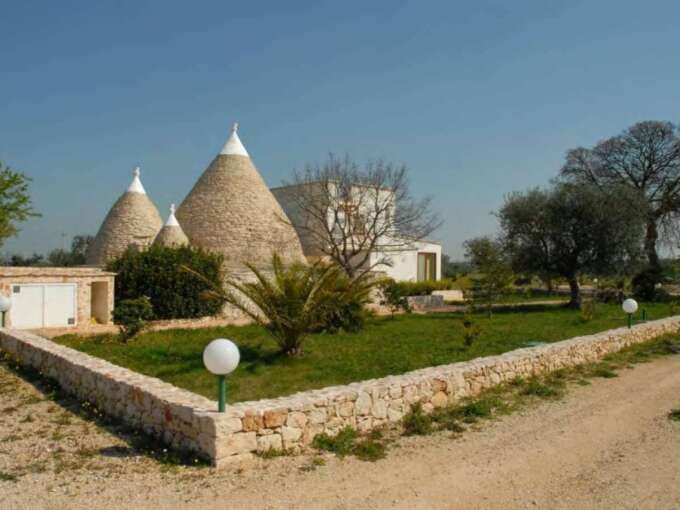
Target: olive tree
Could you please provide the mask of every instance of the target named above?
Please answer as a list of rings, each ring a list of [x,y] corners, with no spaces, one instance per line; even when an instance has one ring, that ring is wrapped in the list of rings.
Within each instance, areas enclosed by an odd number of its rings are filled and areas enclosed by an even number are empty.
[[[569,306],[580,307],[580,289],[578,281],[580,273],[613,274],[630,268],[639,258],[644,227],[644,219],[639,212],[645,205],[639,203],[638,195],[625,188],[618,188],[605,193],[593,185],[578,185],[559,183],[548,189],[533,189],[508,195],[498,214],[500,222],[502,243],[511,257],[513,268],[519,272],[528,272],[565,278],[569,284],[571,297]]]
[[[561,177],[570,182],[592,184],[604,191],[624,187],[636,192],[627,194],[634,202],[638,200],[634,194],[638,194],[643,198],[645,227],[644,248],[649,266],[649,273],[655,277],[648,280],[651,287],[660,276],[661,271],[658,253],[659,239],[668,239],[675,226],[680,207],[680,127],[670,122],[644,121],[636,124],[617,135],[600,142],[591,148],[580,147],[568,151],[565,163],[561,170]]]

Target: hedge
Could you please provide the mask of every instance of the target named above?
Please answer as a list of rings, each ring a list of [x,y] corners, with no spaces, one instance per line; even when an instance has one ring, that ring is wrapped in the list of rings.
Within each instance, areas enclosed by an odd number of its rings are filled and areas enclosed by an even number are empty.
[[[219,301],[203,299],[202,294],[210,288],[208,284],[184,269],[183,265],[201,274],[216,285],[221,286],[223,281],[221,269],[223,260],[221,255],[215,254],[193,247],[175,247],[153,246],[144,251],[128,250],[119,258],[109,264],[106,269],[117,273],[115,281],[115,302],[147,296],[151,302],[155,319],[170,319],[193,318],[215,315],[221,310],[222,305]]]

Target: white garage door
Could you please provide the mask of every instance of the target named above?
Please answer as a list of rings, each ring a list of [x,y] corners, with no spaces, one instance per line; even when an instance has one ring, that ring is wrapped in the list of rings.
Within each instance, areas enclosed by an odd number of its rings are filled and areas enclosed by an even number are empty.
[[[12,286],[12,306],[10,310],[11,325],[15,328],[22,329],[48,327],[62,327],[75,325],[76,309],[76,284],[17,284]]]

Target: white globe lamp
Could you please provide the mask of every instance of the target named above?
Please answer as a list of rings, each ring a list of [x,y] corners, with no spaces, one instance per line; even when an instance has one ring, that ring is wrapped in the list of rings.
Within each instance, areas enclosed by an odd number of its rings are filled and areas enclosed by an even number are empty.
[[[1,326],[5,328],[5,320],[6,314],[11,308],[11,300],[8,296],[0,295],[0,306],[1,322]]]
[[[238,348],[235,343],[227,339],[220,338],[210,342],[203,352],[203,361],[208,371],[218,376],[218,408],[219,412],[225,412],[226,403],[226,381],[225,376],[234,371],[238,366],[240,359],[240,353]]]
[[[631,298],[623,300],[622,307],[623,311],[628,315],[628,327],[631,328],[632,326],[632,321],[633,315],[638,309],[638,305],[637,301]]]

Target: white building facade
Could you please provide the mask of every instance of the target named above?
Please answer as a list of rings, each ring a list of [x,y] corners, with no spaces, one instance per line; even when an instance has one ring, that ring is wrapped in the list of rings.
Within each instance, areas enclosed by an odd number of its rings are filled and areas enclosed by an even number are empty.
[[[377,245],[368,256],[367,265],[375,271],[379,271],[398,281],[420,281],[441,279],[441,245],[435,242],[423,240],[408,242],[386,234],[379,239]],[[360,206],[356,206],[345,198],[342,207],[328,205],[326,214],[328,230],[332,232],[345,226],[344,222],[348,220],[344,211],[351,211],[354,224],[360,223],[361,218],[378,219],[384,226],[394,214],[393,195],[388,191],[372,192],[373,196],[366,200],[366,190],[358,187],[349,194],[360,196],[355,202],[369,208],[374,207],[382,212],[378,214],[374,211],[362,211]],[[308,260],[313,261],[326,256],[319,246],[319,239],[310,234],[310,229],[302,226],[309,223],[308,214],[301,209],[295,194],[302,192],[299,187],[294,185],[274,188],[270,189],[297,231],[301,241],[304,253]],[[333,192],[319,191],[319,202],[332,200]],[[380,231],[388,231],[388,228],[379,228]],[[354,227],[353,232],[360,230]]]

